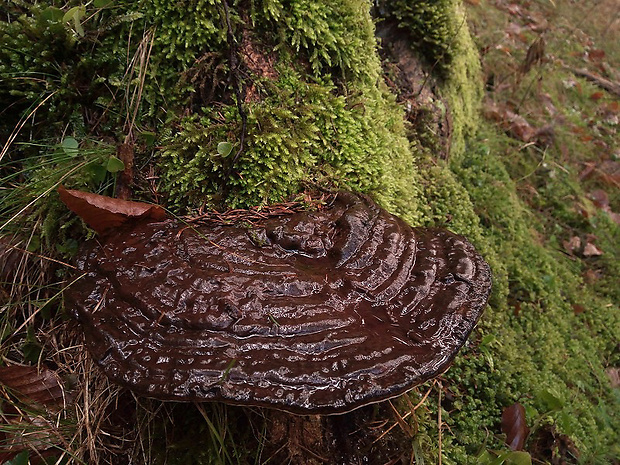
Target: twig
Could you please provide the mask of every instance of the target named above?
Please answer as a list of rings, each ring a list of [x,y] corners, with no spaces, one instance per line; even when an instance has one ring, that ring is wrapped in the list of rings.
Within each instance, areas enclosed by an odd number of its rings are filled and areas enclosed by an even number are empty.
[[[617,97],[620,97],[620,83],[612,81],[595,74],[591,73],[584,69],[580,69],[568,68],[572,73],[578,76],[583,77]]]

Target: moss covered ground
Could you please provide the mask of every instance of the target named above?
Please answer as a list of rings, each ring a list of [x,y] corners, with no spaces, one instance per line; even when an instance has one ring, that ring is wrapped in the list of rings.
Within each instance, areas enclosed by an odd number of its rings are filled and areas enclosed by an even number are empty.
[[[63,279],[80,244],[91,234],[61,206],[53,189],[59,184],[114,196],[123,167],[120,146],[131,147],[135,172],[131,185],[135,199],[161,203],[177,214],[272,203],[312,188],[346,188],[367,193],[413,225],[440,225],[469,237],[493,267],[494,287],[489,308],[449,372],[394,402],[399,416],[387,407],[376,408],[372,422],[401,432],[388,445],[395,463],[618,463],[620,428],[619,224],[618,97],[578,70],[618,83],[618,12],[612,2],[583,1],[577,7],[558,2],[447,1],[393,2],[274,0],[247,2],[204,0],[187,2],[155,1],[32,2],[19,0],[4,5],[0,18],[0,179],[0,252],[7,254],[9,240],[16,247],[2,274],[2,356],[5,364],[33,364],[59,373],[73,400],[56,412],[29,412],[11,393],[3,392],[4,459],[22,460],[43,453],[78,463],[114,463],[132,458],[139,463],[278,463],[268,444],[273,435],[263,413],[219,405],[178,406],[136,398],[113,387],[93,372],[62,306]],[[392,84],[395,58],[379,53],[393,37],[375,37],[375,22],[394,24],[429,78],[417,83],[430,88],[433,108],[448,129],[413,130],[409,107],[417,102]],[[524,406],[530,432],[523,454],[510,453],[500,426],[503,409],[517,402]],[[31,440],[15,444],[15,431],[20,428],[36,432]],[[449,151],[439,155],[440,137],[449,138]]]

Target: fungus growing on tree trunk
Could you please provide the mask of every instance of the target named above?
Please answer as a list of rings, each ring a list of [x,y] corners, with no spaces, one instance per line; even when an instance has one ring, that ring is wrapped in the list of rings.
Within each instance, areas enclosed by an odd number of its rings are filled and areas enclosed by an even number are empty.
[[[137,393],[164,400],[189,401],[214,401],[275,408],[295,413],[339,413],[396,396],[445,371],[480,317],[491,289],[490,268],[467,240],[446,230],[413,228],[376,205],[366,196],[340,192],[328,208],[269,218],[256,225],[188,224],[179,220],[154,217],[131,221],[83,247],[77,265],[81,277],[65,293],[67,307],[83,327],[87,346],[95,361],[111,379]]]

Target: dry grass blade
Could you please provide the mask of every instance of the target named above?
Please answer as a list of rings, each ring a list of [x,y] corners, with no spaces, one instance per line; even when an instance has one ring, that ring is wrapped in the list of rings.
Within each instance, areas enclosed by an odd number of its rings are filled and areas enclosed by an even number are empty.
[[[62,176],[58,183],[56,183],[51,186],[32,200],[29,202],[10,218],[3,223],[0,227],[0,232],[4,229],[16,219],[21,217],[27,210],[43,198],[47,197],[49,193],[56,189],[61,182],[72,174],[79,170],[90,163],[89,161],[84,161],[74,167]]]
[[[125,143],[131,143],[134,138],[134,130],[136,119],[138,115],[148,66],[154,41],[155,34],[154,30],[146,31],[132,59],[129,67],[124,77],[127,81],[127,85],[126,96],[131,95],[127,103],[127,115],[124,128],[126,135]],[[139,84],[131,89],[134,74],[136,74],[136,68]]]
[[[414,414],[417,409],[422,405],[423,405],[426,400],[430,394],[436,383],[436,379],[431,386],[424,395],[420,401],[407,412],[403,415],[399,415],[398,420],[378,437],[373,443],[373,444],[379,441],[384,437],[394,428],[400,424],[400,421],[403,421],[411,415]]]

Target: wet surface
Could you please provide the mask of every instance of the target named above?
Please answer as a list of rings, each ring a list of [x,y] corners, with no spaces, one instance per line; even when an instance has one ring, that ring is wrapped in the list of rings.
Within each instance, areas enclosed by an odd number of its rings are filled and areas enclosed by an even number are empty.
[[[109,235],[102,244],[94,240],[82,251],[77,268],[86,275],[66,291],[67,307],[82,324],[89,352],[112,380],[140,394],[160,399],[187,401],[217,400],[237,404],[273,407],[296,413],[338,413],[395,396],[445,370],[475,325],[487,301],[491,283],[489,267],[464,238],[440,229],[413,229],[364,197],[340,192],[332,208],[265,220],[261,227],[205,226],[190,227],[176,220],[136,224]]]

